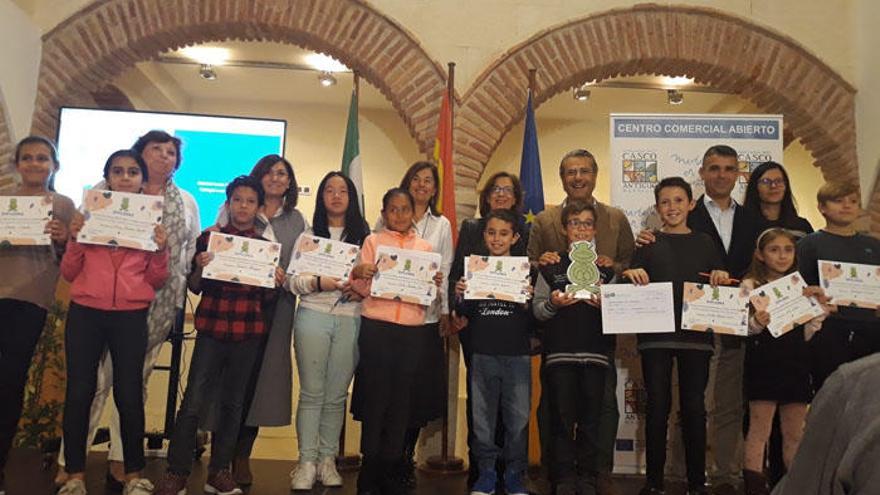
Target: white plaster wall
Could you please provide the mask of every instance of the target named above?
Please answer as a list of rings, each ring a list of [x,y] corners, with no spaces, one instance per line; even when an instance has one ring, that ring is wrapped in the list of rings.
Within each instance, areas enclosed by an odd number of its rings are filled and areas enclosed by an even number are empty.
[[[880,44],[880,34],[875,23],[880,17],[880,3],[875,0],[858,0],[855,12],[856,24],[854,32],[857,95],[856,102],[857,138],[860,178],[863,197],[863,207],[867,205],[880,169],[880,115],[880,64],[877,57],[877,48]]]
[[[9,0],[0,0],[0,98],[0,104],[4,107],[11,129],[13,141],[29,135],[32,114],[36,97],[37,81],[41,50],[40,30],[36,23],[17,5]]]

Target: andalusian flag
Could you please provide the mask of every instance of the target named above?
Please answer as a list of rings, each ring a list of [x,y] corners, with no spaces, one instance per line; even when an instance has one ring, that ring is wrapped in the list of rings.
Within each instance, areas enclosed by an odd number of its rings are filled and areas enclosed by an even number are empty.
[[[357,90],[353,89],[349,112],[343,153],[341,170],[343,174],[351,179],[357,189],[360,202],[361,214],[365,216],[364,203],[364,191],[362,173],[362,168],[359,149],[358,110],[358,99]]]
[[[448,90],[443,97],[434,149],[434,159],[438,169],[440,180],[438,208],[449,221],[452,227],[453,241],[457,242],[457,231],[455,193],[454,172],[452,158],[453,154],[452,131],[452,114]]]
[[[526,223],[530,226],[535,216],[544,209],[543,188],[534,111],[531,91],[529,91],[526,114],[521,161],[520,178],[524,195],[524,212]]]

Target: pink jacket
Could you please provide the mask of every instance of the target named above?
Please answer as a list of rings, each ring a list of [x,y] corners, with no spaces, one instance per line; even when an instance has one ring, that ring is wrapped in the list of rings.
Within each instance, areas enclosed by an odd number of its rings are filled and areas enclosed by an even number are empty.
[[[380,320],[407,326],[414,326],[421,325],[425,322],[426,307],[417,304],[378,298],[369,297],[371,283],[358,280],[353,282],[354,289],[364,296],[360,315],[371,319]],[[364,241],[358,263],[376,263],[376,248],[380,245],[388,245],[403,249],[425,251],[432,251],[432,245],[417,235],[414,229],[405,234],[384,229],[367,237]]]
[[[112,248],[104,246],[85,245],[72,240],[67,243],[67,247],[61,263],[61,272],[64,279],[71,283],[71,299],[78,304],[92,308],[111,311],[134,310],[148,308],[155,296],[155,291],[162,287],[169,275],[168,266],[168,249],[158,252],[150,252],[125,248]],[[118,267],[115,267],[112,256],[118,258]]]

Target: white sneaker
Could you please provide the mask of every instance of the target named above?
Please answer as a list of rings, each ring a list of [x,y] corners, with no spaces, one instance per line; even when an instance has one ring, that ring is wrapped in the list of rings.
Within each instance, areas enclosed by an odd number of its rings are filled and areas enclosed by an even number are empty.
[[[338,472],[336,466],[335,458],[331,457],[327,457],[322,460],[317,469],[317,479],[326,487],[340,487],[344,484],[341,476]]]
[[[315,462],[307,461],[299,464],[294,472],[291,473],[291,490],[311,490],[316,480],[317,471]]]
[[[60,489],[57,493],[59,495],[87,495],[86,487],[83,480],[77,479],[69,479]]]
[[[148,479],[142,478],[138,478],[128,481],[126,484],[123,491],[123,495],[147,495],[152,494],[154,490],[154,486]]]

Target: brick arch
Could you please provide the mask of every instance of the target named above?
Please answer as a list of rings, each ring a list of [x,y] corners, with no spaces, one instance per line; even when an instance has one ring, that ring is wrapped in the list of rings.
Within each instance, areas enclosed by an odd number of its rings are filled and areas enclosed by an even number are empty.
[[[543,31],[509,50],[483,72],[463,97],[456,119],[456,163],[460,164],[457,181],[462,186],[475,186],[486,164],[508,130],[522,119],[529,69],[537,68],[536,91],[538,104],[586,80],[641,74],[688,75],[700,82],[746,98],[767,112],[784,114],[787,133],[800,138],[826,177],[842,178],[858,183],[854,105],[855,89],[833,70],[791,39],[748,21],[713,9],[646,4],[590,15]],[[472,212],[475,205],[459,205],[464,210]]]
[[[152,59],[164,51],[176,49],[190,44],[233,39],[290,43],[330,55],[346,64],[375,86],[391,101],[422,150],[428,150],[432,144],[436,126],[436,109],[439,108],[446,77],[440,65],[433,61],[409,32],[362,0],[319,0],[288,2],[272,0],[209,0],[168,4],[152,0],[98,0],[84,8],[43,36],[43,46],[33,127],[34,132],[51,136],[55,135],[58,108],[73,101],[89,100],[92,94],[137,62]]]

